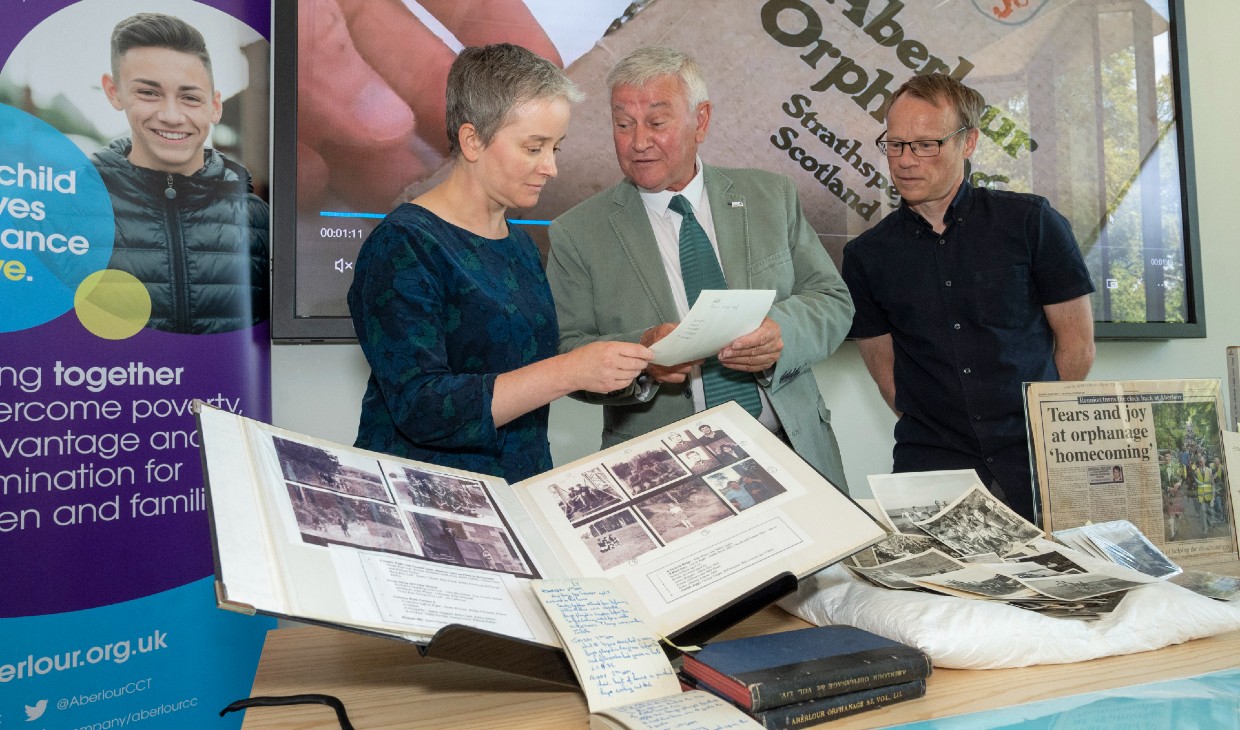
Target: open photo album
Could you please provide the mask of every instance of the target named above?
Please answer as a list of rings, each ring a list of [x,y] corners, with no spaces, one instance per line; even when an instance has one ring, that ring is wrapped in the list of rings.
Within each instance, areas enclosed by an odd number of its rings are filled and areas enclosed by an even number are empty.
[[[456,626],[555,648],[560,642],[531,588],[532,580],[586,577],[608,578],[656,636],[674,637],[780,575],[802,578],[886,537],[884,528],[742,409],[730,403],[511,486],[501,479],[368,452],[287,431],[199,403],[197,409],[216,559],[217,594],[221,607],[327,624],[427,644],[445,627]]]

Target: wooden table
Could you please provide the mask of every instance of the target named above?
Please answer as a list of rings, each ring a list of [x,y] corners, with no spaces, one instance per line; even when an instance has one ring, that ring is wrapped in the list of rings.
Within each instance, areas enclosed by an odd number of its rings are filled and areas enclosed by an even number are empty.
[[[485,728],[489,730],[588,728],[587,707],[580,692],[506,674],[422,658],[413,646],[394,641],[316,627],[275,629],[268,634],[252,695],[331,694],[343,701],[357,730],[402,729]],[[1240,630],[1155,651],[1070,664],[984,671],[936,669],[930,678],[927,697],[834,721],[821,727],[837,730],[880,727],[1149,682],[1184,677],[1240,666]],[[248,709],[243,730],[339,730],[333,711],[320,705]],[[721,635],[733,637],[806,627],[806,623],[772,606]]]

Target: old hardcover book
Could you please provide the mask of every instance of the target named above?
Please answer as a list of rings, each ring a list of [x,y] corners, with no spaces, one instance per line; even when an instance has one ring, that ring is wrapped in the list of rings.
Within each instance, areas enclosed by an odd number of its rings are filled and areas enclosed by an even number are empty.
[[[556,633],[530,587],[535,579],[598,577],[607,578],[657,636],[700,642],[702,626],[718,632],[794,588],[796,580],[883,538],[884,529],[741,408],[727,404],[512,486],[492,476],[443,468],[314,439],[200,404],[198,418],[216,561],[217,595],[221,607],[248,613],[258,612],[413,641],[432,656],[574,683]]]
[[[768,730],[780,730],[812,726],[832,720],[880,708],[889,705],[922,697],[926,694],[926,680],[922,679],[816,699],[753,713],[752,717]]]
[[[681,671],[706,688],[753,712],[822,698],[923,679],[930,675],[932,667],[929,657],[918,649],[851,626],[834,625],[802,629],[754,637],[714,642],[685,657]]]

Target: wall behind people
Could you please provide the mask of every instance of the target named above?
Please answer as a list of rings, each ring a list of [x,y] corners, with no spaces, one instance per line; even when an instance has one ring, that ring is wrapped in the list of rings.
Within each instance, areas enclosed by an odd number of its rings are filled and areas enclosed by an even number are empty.
[[[1240,117],[1240,100],[1230,91],[1240,86],[1240,49],[1231,41],[1240,31],[1240,23],[1225,0],[1193,0],[1185,7],[1192,130],[1196,165],[1195,178],[1208,337],[1192,340],[1101,342],[1091,379],[1225,377],[1224,347],[1240,343],[1240,322],[1231,314],[1240,309],[1240,300],[1229,272],[1240,270],[1240,250],[1230,244],[1231,209],[1234,204],[1233,170],[1240,169],[1240,151],[1232,141],[1235,120]],[[274,416],[276,424],[345,442],[352,442],[367,372],[359,350],[353,345],[276,346],[273,355]],[[852,343],[847,343],[828,360],[815,368],[826,402],[833,412],[848,478],[855,494],[865,494],[865,475],[889,471],[894,416],[887,410]],[[598,408],[563,399],[552,406],[550,438],[556,463],[562,463],[595,450],[602,417]]]

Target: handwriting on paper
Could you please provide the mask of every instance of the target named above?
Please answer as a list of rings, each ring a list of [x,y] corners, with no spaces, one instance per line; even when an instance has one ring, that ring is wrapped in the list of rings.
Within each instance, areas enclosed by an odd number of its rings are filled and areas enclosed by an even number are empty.
[[[658,643],[625,599],[617,594],[609,580],[598,578],[534,581],[534,589],[561,638],[586,695],[591,711],[671,694],[679,693],[679,684],[670,665]]]

